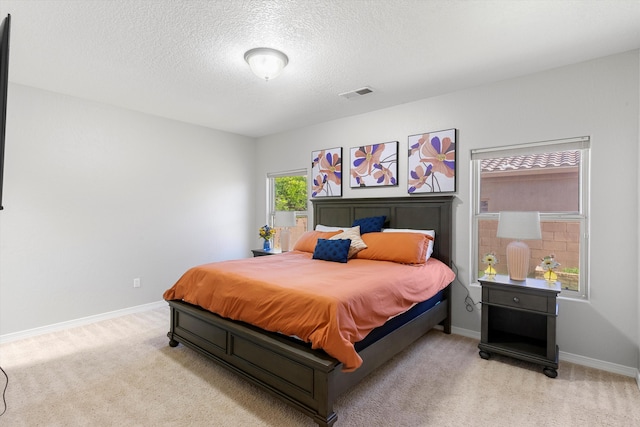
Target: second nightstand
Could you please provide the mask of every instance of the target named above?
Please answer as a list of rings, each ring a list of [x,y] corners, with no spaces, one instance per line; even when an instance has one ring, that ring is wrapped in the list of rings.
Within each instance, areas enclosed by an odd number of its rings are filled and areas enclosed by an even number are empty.
[[[252,249],[253,256],[255,257],[271,255],[279,254],[282,252],[279,250],[275,250],[273,249],[266,251],[263,249]]]
[[[557,374],[559,349],[556,343],[557,295],[561,290],[559,283],[552,283],[538,279],[526,279],[526,281],[511,281],[508,276],[496,276],[492,279],[485,277],[479,280],[482,287],[482,309],[480,354],[483,359],[488,359],[492,352],[543,365],[543,371],[548,377],[555,378]]]

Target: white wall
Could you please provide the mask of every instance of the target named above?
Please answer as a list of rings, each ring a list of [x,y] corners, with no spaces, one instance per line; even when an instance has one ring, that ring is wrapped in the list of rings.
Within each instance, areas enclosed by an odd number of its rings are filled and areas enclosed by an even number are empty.
[[[638,371],[636,376],[636,380],[639,388],[640,388],[640,174],[638,174],[638,180],[637,184],[638,194],[638,233],[637,231],[639,251],[637,261],[638,275],[636,279],[636,283],[638,290],[638,304],[637,308],[638,324],[637,334],[638,356],[638,363],[637,367]],[[639,136],[638,141],[638,145],[640,148],[640,111],[638,111],[638,118],[639,128],[638,132]],[[637,159],[639,165],[640,163],[640,150],[639,148],[638,158]],[[640,68],[639,66],[638,74],[638,78],[640,81]],[[639,86],[638,95],[639,100],[640,98],[640,88]]]
[[[4,194],[4,210],[0,212],[0,335],[25,330],[162,300],[162,295],[188,267],[209,261],[249,256],[253,237],[251,233],[255,208],[253,193],[253,165],[255,140],[235,135],[99,104],[11,83],[9,87]],[[134,277],[141,278],[142,288],[133,289]]]
[[[262,175],[269,169],[310,167],[311,150],[343,146],[344,162],[349,163],[349,149],[354,146],[398,140],[401,153],[406,153],[408,135],[454,127],[458,129],[458,189],[455,215],[454,260],[460,270],[460,279],[467,286],[470,281],[470,231],[471,199],[469,154],[471,149],[589,135],[592,143],[591,173],[591,293],[589,303],[561,299],[558,326],[558,340],[561,351],[626,367],[638,366],[638,223],[638,185],[639,53],[631,52],[494,84],[419,101],[344,119],[329,122],[259,139],[257,147],[258,189],[264,188]],[[350,189],[347,182],[343,184],[343,197],[406,196],[407,158],[401,154],[399,160],[399,187],[372,189]],[[468,313],[463,302],[464,290],[459,286],[454,289],[454,327],[476,331],[480,329],[479,312]],[[264,216],[265,205],[257,204],[256,217]],[[266,200],[263,189],[257,200]]]

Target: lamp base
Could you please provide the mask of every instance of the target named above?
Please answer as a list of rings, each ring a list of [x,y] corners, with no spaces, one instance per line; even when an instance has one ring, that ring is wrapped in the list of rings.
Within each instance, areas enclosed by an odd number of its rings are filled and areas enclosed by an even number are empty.
[[[281,252],[285,252],[289,251],[290,239],[290,232],[288,228],[285,228],[281,230],[280,240]]]
[[[526,280],[529,271],[530,250],[527,244],[521,241],[512,241],[507,247],[506,251],[508,272],[511,280],[520,281]]]

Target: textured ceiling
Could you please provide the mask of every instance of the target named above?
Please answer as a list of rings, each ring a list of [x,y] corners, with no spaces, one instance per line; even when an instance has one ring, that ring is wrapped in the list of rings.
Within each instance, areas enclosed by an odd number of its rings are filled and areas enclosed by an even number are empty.
[[[10,81],[244,135],[258,137],[470,87],[634,49],[640,48],[640,0],[519,1],[367,0],[219,1],[175,0],[50,1],[0,0],[0,15],[12,14]],[[291,61],[280,77],[265,83],[253,75],[243,59],[244,51],[265,45],[285,51]],[[373,94],[347,100],[337,95],[366,86],[373,88]]]

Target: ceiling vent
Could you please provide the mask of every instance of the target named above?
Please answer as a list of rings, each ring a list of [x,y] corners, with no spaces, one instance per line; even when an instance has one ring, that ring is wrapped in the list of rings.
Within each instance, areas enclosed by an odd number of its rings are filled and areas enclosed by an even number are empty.
[[[340,92],[339,96],[347,99],[350,99],[363,96],[372,93],[373,91],[371,88],[367,87],[363,87],[352,91],[341,93]]]

